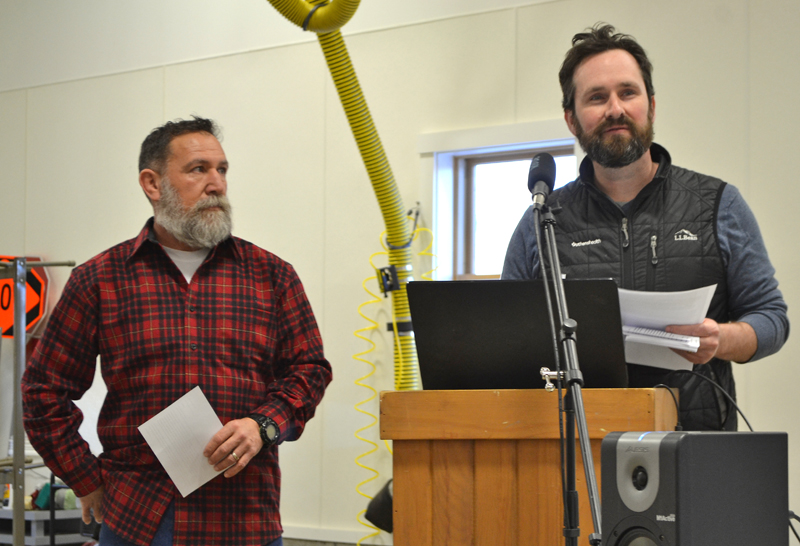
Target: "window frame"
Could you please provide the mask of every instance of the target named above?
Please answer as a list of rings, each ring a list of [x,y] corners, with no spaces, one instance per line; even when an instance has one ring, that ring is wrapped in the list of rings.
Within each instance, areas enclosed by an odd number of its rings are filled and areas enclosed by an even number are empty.
[[[583,154],[562,117],[537,121],[418,134],[417,151],[420,157],[420,192],[418,196],[422,209],[421,224],[428,224],[434,235],[432,252],[436,257],[435,264],[431,263],[431,269],[436,269],[429,276],[434,280],[454,280],[454,188],[457,172],[457,165],[453,157],[474,154],[505,153],[523,150],[540,151],[550,147],[573,146],[578,163],[582,160]]]
[[[532,160],[537,153],[549,153],[554,156],[574,155],[574,145],[559,144],[551,146],[541,146],[538,142],[536,147],[527,149],[506,151],[474,152],[467,154],[454,154],[453,159],[454,163],[453,210],[453,276],[454,280],[499,279],[501,274],[480,275],[475,273],[475,190],[474,173],[477,166],[491,163]],[[521,179],[520,184],[525,183]]]

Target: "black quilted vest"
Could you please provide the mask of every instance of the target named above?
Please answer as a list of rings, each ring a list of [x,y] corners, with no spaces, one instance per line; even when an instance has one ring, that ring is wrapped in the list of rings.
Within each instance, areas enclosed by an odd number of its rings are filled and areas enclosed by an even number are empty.
[[[659,164],[655,177],[626,208],[627,213],[594,186],[593,166],[588,158],[582,162],[579,179],[550,194],[547,203],[556,212],[556,235],[562,271],[569,278],[613,278],[621,288],[651,291],[677,291],[693,289],[716,283],[717,287],[707,316],[719,322],[729,322],[726,276],[717,240],[716,219],[719,202],[725,183],[717,179],[673,166],[668,151],[654,143],[650,149],[653,160]],[[629,364],[630,387],[649,387],[663,383],[680,389],[680,418],[685,430],[736,430],[736,414],[723,397],[706,381],[687,373],[671,373],[667,370]],[[730,362],[714,359],[709,364],[693,366],[695,371],[717,382],[735,399],[735,389]]]

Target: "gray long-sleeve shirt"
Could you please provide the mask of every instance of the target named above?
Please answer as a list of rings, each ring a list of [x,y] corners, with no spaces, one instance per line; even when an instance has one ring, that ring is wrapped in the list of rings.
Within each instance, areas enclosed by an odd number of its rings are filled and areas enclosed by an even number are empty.
[[[774,269],[769,259],[755,216],[737,189],[728,183],[722,191],[717,218],[717,235],[727,278],[730,313],[734,320],[748,323],[755,331],[759,343],[751,362],[777,352],[784,345],[789,333],[789,324],[786,304],[778,287]],[[529,208],[519,223],[509,243],[502,274],[502,279],[533,279],[539,277],[539,258],[536,244],[533,220],[533,209]]]

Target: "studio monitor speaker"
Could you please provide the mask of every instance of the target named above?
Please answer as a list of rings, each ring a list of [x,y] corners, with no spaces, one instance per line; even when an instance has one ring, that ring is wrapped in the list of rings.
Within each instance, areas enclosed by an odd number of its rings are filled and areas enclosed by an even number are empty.
[[[602,534],[604,546],[784,546],[788,544],[788,436],[784,433],[716,432],[615,432],[606,436],[602,443]]]

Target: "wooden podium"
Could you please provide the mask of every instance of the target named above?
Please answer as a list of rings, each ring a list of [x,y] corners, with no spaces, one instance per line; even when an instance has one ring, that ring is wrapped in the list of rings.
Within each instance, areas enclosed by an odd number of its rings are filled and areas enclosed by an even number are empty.
[[[564,544],[557,394],[539,390],[480,390],[476,391],[384,391],[380,398],[380,438],[393,440],[394,546],[523,546],[553,546]],[[602,438],[611,431],[673,430],[676,420],[674,401],[665,389],[583,389],[583,395],[598,487],[600,482],[600,447]],[[580,545],[588,545],[588,536],[594,531],[586,486],[580,447],[576,444],[577,460],[576,472],[580,499]]]

